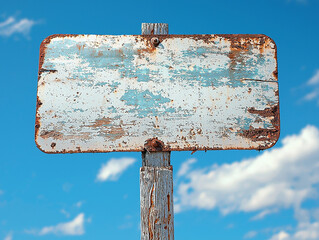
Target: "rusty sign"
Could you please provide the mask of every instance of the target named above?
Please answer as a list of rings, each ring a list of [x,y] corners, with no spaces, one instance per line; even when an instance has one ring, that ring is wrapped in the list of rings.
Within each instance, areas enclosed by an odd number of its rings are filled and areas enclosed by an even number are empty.
[[[50,153],[130,151],[142,151],[146,142],[151,144],[155,150],[171,151],[225,149],[265,149],[274,145],[280,135],[276,45],[270,38],[264,35],[160,35],[156,36],[136,35],[111,36],[107,35],[52,35],[41,43],[38,85],[38,97],[36,117],[36,143],[42,151]]]

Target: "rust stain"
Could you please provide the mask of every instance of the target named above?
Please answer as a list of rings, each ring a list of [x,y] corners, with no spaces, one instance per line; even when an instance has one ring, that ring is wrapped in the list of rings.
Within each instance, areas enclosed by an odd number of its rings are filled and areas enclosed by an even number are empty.
[[[59,132],[57,132],[53,130],[51,131],[42,131],[40,134],[40,135],[43,139],[52,138],[56,140],[60,140],[63,139],[63,134]]]
[[[38,96],[37,97],[37,108],[41,106],[42,104],[42,103]]]
[[[42,73],[43,72],[48,72],[53,73],[57,72],[57,70],[49,69],[44,69],[42,68],[38,71]],[[42,84],[43,84],[43,83],[42,82]]]
[[[253,141],[267,141],[267,140],[273,143],[271,146],[266,146],[268,145],[262,146],[260,146],[260,150],[266,149],[274,145],[278,139],[279,137],[280,131],[276,129],[265,129],[263,128],[255,129],[251,127],[249,130],[243,130],[243,131],[240,135],[246,138],[248,138],[252,140]]]
[[[58,37],[62,38],[67,37],[74,37],[81,36],[78,34],[54,34],[49,36],[43,40],[40,46],[40,50],[39,65],[39,78],[40,76],[40,69],[42,69],[42,64],[43,66],[44,59],[46,52],[47,45],[50,44],[51,40]]]
[[[257,114],[263,117],[272,117],[271,122],[274,128],[274,129],[255,128],[251,127],[247,130],[243,130],[240,134],[242,136],[250,139],[253,141],[268,141],[272,144],[270,145],[261,145],[258,150],[263,150],[272,147],[276,143],[279,138],[280,132],[280,121],[279,108],[278,104],[273,106],[262,110],[258,110],[254,108],[250,108],[249,107],[248,112],[253,114]],[[257,118],[256,121],[259,121],[260,118]]]
[[[200,129],[197,129],[197,133],[200,134],[202,134],[202,129],[198,128]]]
[[[83,48],[87,45],[83,44],[77,44],[76,46],[80,52],[82,49],[85,49]]]
[[[95,123],[89,126],[91,127],[100,127],[110,125],[112,121],[111,120],[113,119],[106,117],[102,117],[104,118],[98,119],[94,122]]]
[[[47,47],[53,38],[60,37],[75,37],[79,35],[65,34],[53,34],[55,35],[51,35],[46,38],[41,42],[39,52],[39,59],[38,78],[38,82],[40,78],[42,73],[45,69],[42,68],[43,65]],[[42,103],[37,95],[36,115],[35,124],[35,142],[38,148],[42,151],[43,151],[37,141],[38,132],[41,124],[39,115],[37,114],[38,112],[38,110],[42,104]],[[48,70],[51,71],[56,71],[54,70]],[[40,89],[36,90],[39,91],[39,90]]]
[[[191,154],[192,155],[198,150],[196,149],[192,151]]]
[[[156,50],[156,48],[152,46],[152,47],[145,48],[141,49],[138,49],[137,52],[139,55],[144,55],[144,53],[154,53]]]
[[[104,117],[100,119],[98,119],[91,125],[88,126],[90,127],[99,128],[101,133],[106,137],[113,141],[117,139],[119,139],[125,135],[125,131],[123,130],[122,126],[118,125],[111,125],[112,121],[112,119],[108,117]]]
[[[38,133],[40,126],[40,119],[38,115],[39,114],[36,114],[35,127],[35,141],[38,147],[40,146],[38,145],[36,140],[37,140]],[[39,98],[37,95],[36,113],[38,113],[38,110],[42,104],[42,103]]]
[[[96,56],[100,57],[103,56],[103,52],[102,51],[98,51],[98,55]]]
[[[280,127],[279,109],[278,105],[277,105],[272,106],[272,107],[261,110],[257,110],[253,107],[248,109],[248,112],[253,114],[257,114],[263,117],[273,117],[273,119],[271,121],[272,124],[278,131]]]
[[[114,140],[119,139],[125,135],[125,131],[123,130],[121,126],[112,126],[110,130],[105,132],[111,140]]]
[[[149,152],[164,151],[169,151],[169,148],[167,146],[165,147],[164,143],[160,140],[157,138],[153,138],[146,140],[146,143],[144,145],[144,149]]]
[[[152,224],[150,218],[151,214],[151,210],[154,208],[153,195],[155,186],[154,183],[151,191],[150,200],[150,205],[148,215],[148,222],[149,234],[149,238],[150,240],[154,238],[153,237]]]
[[[168,215],[167,222],[167,226],[165,226],[168,230],[168,239],[170,239],[170,232],[169,228],[171,219],[170,208],[170,194],[168,194],[167,197]]]
[[[242,53],[244,53],[248,51],[252,48],[252,46],[258,47],[260,54],[263,54],[264,50],[267,49],[274,48],[275,52],[275,58],[277,61],[277,48],[275,43],[272,39],[265,35],[260,34],[258,35],[238,35],[236,34],[232,35],[228,35],[220,34],[222,35],[217,35],[215,36],[220,36],[228,39],[231,43],[231,50],[228,56],[231,60],[230,69],[229,69],[231,74],[235,69],[238,63],[240,64],[244,64],[245,62]],[[276,63],[276,68],[273,74],[274,77],[277,81],[278,77],[278,67]],[[275,47],[271,47],[271,44],[275,45],[273,46]]]
[[[230,45],[231,50],[228,55],[231,61],[229,70],[231,78],[233,78],[234,72],[238,71],[238,69],[236,69],[238,64],[243,65],[245,64],[245,61],[242,54],[248,51],[249,49],[249,41],[248,41],[245,39],[243,44],[242,40],[244,39],[238,36],[234,35],[229,38],[229,39],[231,43],[231,47]]]

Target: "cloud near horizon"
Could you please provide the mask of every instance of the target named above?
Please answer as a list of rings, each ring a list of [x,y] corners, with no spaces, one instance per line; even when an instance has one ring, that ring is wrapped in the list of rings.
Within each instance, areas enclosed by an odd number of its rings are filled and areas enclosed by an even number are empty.
[[[27,37],[30,32],[32,27],[36,24],[38,24],[38,22],[27,18],[24,18],[19,20],[12,16],[11,16],[2,22],[0,22],[0,36],[9,37],[15,34],[21,34]]]
[[[114,181],[118,180],[121,175],[125,170],[136,162],[136,158],[129,158],[123,157],[125,158],[114,158],[110,159],[107,163],[103,164],[99,171],[98,176],[97,174],[96,180],[101,182],[106,181]]]
[[[194,208],[199,209],[219,209],[223,215],[235,212],[257,212],[257,215],[250,220],[258,220],[264,218],[266,215],[278,212],[281,209],[293,208],[298,225],[294,231],[283,230],[278,232],[269,239],[272,240],[302,240],[319,239],[319,209],[313,210],[301,209],[302,203],[309,199],[317,199],[319,195],[319,191],[318,187],[319,181],[319,129],[314,126],[308,125],[298,134],[285,137],[282,141],[282,146],[265,151],[256,157],[242,160],[228,164],[215,165],[202,169],[191,168],[190,165],[195,163],[195,159],[190,159],[183,163],[178,174],[178,182],[175,206],[176,213]],[[243,237],[247,238],[254,237],[258,233],[254,231],[254,234],[247,234]]]
[[[314,222],[312,223],[308,222],[306,223],[302,223],[297,226],[297,230],[293,233],[289,234],[289,233],[285,231],[281,231],[278,233],[272,236],[269,240],[318,240],[319,238],[319,222]]]
[[[235,162],[230,164],[214,165],[208,168],[190,170],[189,166],[187,167],[188,171],[183,171],[177,187],[176,212],[184,211],[191,208],[204,209],[213,209],[217,208],[224,214],[228,214],[232,212],[259,212],[255,219],[259,219],[270,213],[275,212],[282,208],[299,207],[304,200],[318,197],[319,191],[314,186],[319,183],[319,130],[314,126],[307,126],[297,135],[286,136],[282,141],[282,146],[270,150],[266,150],[256,157]],[[190,159],[183,164],[194,163],[194,159]]]
[[[310,88],[311,86],[311,92],[308,93],[304,98],[304,100],[309,101],[313,100],[317,100],[317,104],[319,105],[319,69],[317,69],[312,77],[307,81],[307,84]]]
[[[12,240],[13,239],[13,235],[12,232],[8,234],[7,234],[4,239],[5,240]]]
[[[80,213],[79,215],[75,217],[72,221],[58,224],[53,226],[48,226],[44,227],[40,230],[27,230],[26,233],[37,235],[41,236],[50,234],[59,235],[71,235],[69,236],[83,235],[85,232],[84,227],[85,217],[84,213]]]

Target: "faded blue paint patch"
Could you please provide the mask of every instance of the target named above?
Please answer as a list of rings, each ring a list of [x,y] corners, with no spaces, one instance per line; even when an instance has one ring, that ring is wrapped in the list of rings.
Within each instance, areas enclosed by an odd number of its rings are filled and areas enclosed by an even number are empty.
[[[73,112],[79,112],[77,111],[81,112],[84,112],[84,110],[79,108],[77,108],[73,110],[75,111]]]
[[[84,86],[88,87],[109,85],[113,90],[118,86],[119,82],[113,83],[105,79],[105,82],[101,82],[95,83],[94,75],[96,72],[109,70],[120,73],[120,78],[136,78],[138,82],[148,82],[158,78],[162,74],[157,70],[150,69],[146,66],[136,66],[133,60],[142,56],[147,59],[148,53],[141,53],[134,49],[133,43],[126,43],[119,48],[114,48],[112,42],[101,45],[97,48],[88,48],[84,42],[78,42],[71,38],[64,38],[57,41],[53,41],[49,44],[47,49],[43,68],[48,69],[55,69],[58,63],[52,61],[60,56],[68,59],[77,58],[82,60],[82,64],[78,64],[69,75],[68,79],[75,79],[82,80]],[[167,56],[169,60],[173,62],[172,66],[161,66],[167,68],[169,80],[173,82],[177,79],[181,77],[188,82],[190,86],[214,87],[227,86],[234,88],[238,87],[242,87],[246,84],[238,80],[247,79],[259,79],[270,80],[265,78],[263,70],[269,62],[266,62],[267,57],[263,54],[253,54],[252,50],[253,46],[248,46],[247,50],[238,50],[229,60],[225,62],[225,65],[213,70],[208,67],[191,66],[193,68],[185,68],[177,70],[172,67],[177,65],[181,66],[185,66],[185,62],[192,62],[192,59],[199,58],[203,61],[206,61],[207,56],[220,56],[229,57],[225,47],[221,49],[217,42],[210,47],[198,46],[190,46],[189,51],[182,51],[182,56],[178,58],[174,56],[174,52],[168,49]],[[86,66],[91,68],[87,70]]]
[[[156,95],[149,91],[150,90],[143,91],[139,91],[135,89],[131,89],[131,90],[126,91],[124,95],[120,99],[125,101],[127,105],[133,107],[127,112],[135,113],[138,117],[142,118],[148,116],[161,116],[166,114],[167,113],[171,113],[175,112],[175,109],[167,106],[167,105],[171,100],[168,98],[164,97],[160,95]]]

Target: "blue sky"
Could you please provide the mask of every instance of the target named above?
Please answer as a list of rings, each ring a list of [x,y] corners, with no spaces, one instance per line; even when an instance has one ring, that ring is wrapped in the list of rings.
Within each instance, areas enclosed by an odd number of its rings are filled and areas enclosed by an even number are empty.
[[[262,152],[254,151],[230,151],[186,152],[173,152],[171,159],[174,169],[175,221],[175,239],[223,240],[228,239],[261,239],[282,240],[319,239],[319,51],[317,44],[319,37],[319,0],[281,0],[209,1],[199,0],[195,1],[54,1],[6,1],[1,3],[0,14],[0,74],[1,78],[0,99],[1,120],[0,157],[0,240],[57,239],[106,239],[139,239],[139,169],[141,165],[141,153],[75,154],[47,155],[38,150],[34,142],[34,129],[39,48],[41,41],[49,35],[58,33],[71,34],[140,34],[141,22],[168,22],[170,34],[261,33],[270,36],[277,44],[278,52],[281,123],[281,136],[277,144],[271,149]],[[123,167],[116,167],[117,163]]]

